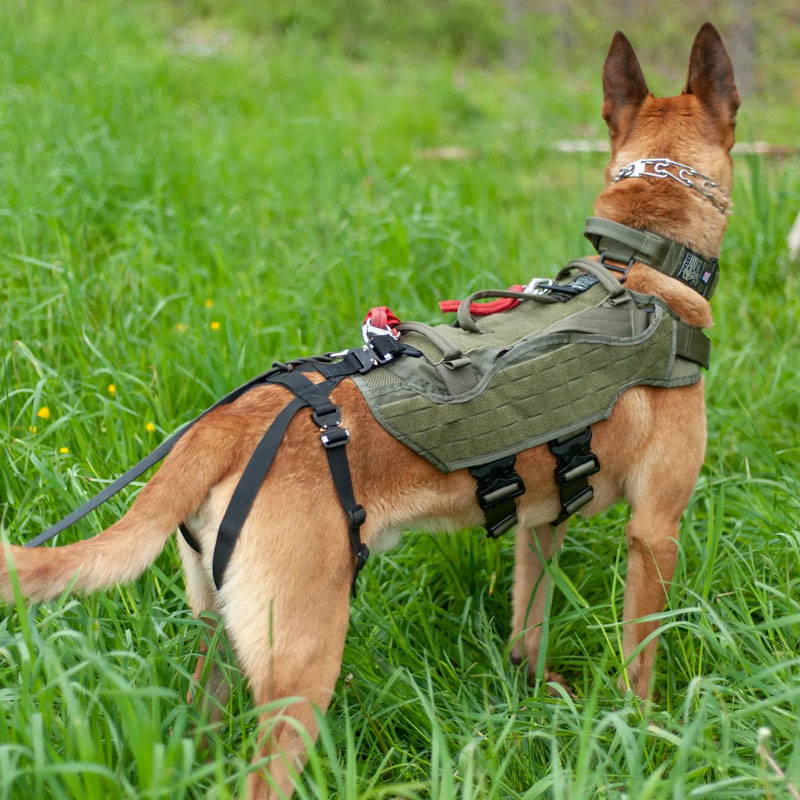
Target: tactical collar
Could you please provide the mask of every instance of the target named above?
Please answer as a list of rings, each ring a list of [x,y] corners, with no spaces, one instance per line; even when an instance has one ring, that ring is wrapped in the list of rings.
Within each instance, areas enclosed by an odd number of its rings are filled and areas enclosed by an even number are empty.
[[[719,277],[718,258],[706,259],[696,252],[671,239],[648,231],[635,229],[603,218],[591,217],[586,220],[584,233],[600,255],[602,261],[609,260],[630,264],[640,261],[671,277],[676,278],[696,291],[707,300],[711,298]]]

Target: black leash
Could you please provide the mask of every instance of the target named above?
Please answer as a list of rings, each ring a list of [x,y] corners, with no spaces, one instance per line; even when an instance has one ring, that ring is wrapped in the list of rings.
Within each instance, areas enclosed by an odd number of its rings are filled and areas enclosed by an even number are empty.
[[[151,467],[160,461],[169,453],[180,438],[195,424],[209,413],[222,405],[232,402],[252,388],[263,383],[275,372],[274,368],[249,381],[231,392],[181,428],[155,449],[99,493],[46,530],[25,543],[24,547],[36,547],[43,544],[90,513],[124,488]]]

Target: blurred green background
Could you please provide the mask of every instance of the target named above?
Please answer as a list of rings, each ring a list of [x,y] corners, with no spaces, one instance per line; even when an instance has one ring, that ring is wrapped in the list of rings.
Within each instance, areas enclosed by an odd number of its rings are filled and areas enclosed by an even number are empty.
[[[217,2],[188,2],[176,6],[194,26],[193,34],[213,47],[215,26],[228,26],[228,32],[277,40],[293,36],[311,39],[356,61],[445,60],[476,68],[522,70],[543,76],[557,74],[571,93],[597,93],[599,61],[615,29],[622,29],[642,54],[651,90],[658,94],[673,94],[686,75],[686,54],[694,33],[705,21],[712,21],[720,31],[732,56],[741,93],[746,102],[742,117],[746,138],[776,137],[775,142],[798,144],[798,119],[786,114],[787,107],[800,105],[800,7],[792,0],[757,3],[747,0],[680,0],[667,4],[654,0],[457,0],[333,0],[321,3],[310,0],[278,0],[266,4],[249,0],[221,0]],[[575,132],[599,130],[589,120],[569,117]],[[205,30],[198,16],[206,20]]]

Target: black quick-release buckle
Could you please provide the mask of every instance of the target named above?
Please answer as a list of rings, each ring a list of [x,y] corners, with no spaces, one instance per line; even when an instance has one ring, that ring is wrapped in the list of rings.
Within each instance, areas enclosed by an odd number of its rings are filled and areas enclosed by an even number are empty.
[[[559,461],[559,467],[563,461],[571,461],[577,457],[584,456],[591,456],[596,458],[590,449],[592,435],[591,428],[587,427],[574,435],[566,438],[564,437],[549,442],[549,448]]]
[[[514,469],[515,456],[514,455],[472,468],[468,471],[477,480],[476,499],[485,516],[484,525],[488,538],[496,538],[515,525],[517,520],[515,498],[523,494],[526,489],[524,482]]]
[[[321,430],[324,430],[338,426],[341,421],[340,411],[339,407],[329,401],[327,401],[313,408],[311,416],[313,421]]]
[[[368,372],[375,367],[378,360],[370,347],[364,345],[364,347],[351,350],[349,355],[355,359],[359,364],[358,371],[361,374]]]
[[[367,345],[373,352],[376,358],[379,363],[387,363],[392,360],[400,351],[401,345],[390,335],[385,336],[373,336],[369,341]]]
[[[588,485],[581,489],[573,496],[568,499],[562,499],[562,510],[560,515],[559,524],[570,516],[575,513],[586,505],[592,500],[594,495],[593,488]]]
[[[590,450],[592,434],[591,428],[588,427],[572,436],[548,442],[549,449],[556,456],[557,462],[553,477],[559,487],[561,510],[554,524],[559,524],[588,503],[593,499],[593,490],[586,479],[600,470],[599,458]]]

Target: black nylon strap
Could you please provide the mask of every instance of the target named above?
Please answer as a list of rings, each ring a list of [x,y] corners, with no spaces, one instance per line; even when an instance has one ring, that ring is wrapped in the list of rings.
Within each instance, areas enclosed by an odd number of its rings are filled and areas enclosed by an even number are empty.
[[[179,530],[184,539],[189,546],[192,549],[199,554],[202,554],[202,550],[199,544],[189,529],[183,521],[179,525]]]
[[[166,456],[178,441],[192,426],[209,413],[220,406],[232,402],[247,391],[256,386],[265,382],[276,370],[269,370],[244,384],[231,392],[181,428],[150,453],[104,489],[85,503],[32,539],[25,543],[24,547],[36,547],[42,545],[101,505]]]
[[[320,440],[325,449],[331,475],[342,508],[348,523],[348,535],[356,563],[350,592],[355,596],[357,578],[369,555],[369,549],[360,539],[360,528],[366,518],[366,511],[355,500],[350,469],[345,447],[349,439],[349,432],[341,426],[341,411],[330,399],[330,392],[346,375],[366,371],[377,365],[374,360],[360,357],[363,349],[351,351],[337,364],[315,364],[315,368],[324,375],[329,375],[328,380],[315,384],[301,373],[289,372],[275,376],[270,382],[285,386],[312,409],[312,419],[321,429]],[[371,365],[365,370],[364,367],[367,363]]]
[[[346,356],[343,361],[333,365],[314,363],[312,368],[326,374],[328,366],[348,365],[323,382],[314,383],[299,370],[278,372],[269,378],[270,383],[283,386],[296,396],[278,415],[254,451],[237,485],[219,528],[212,564],[212,574],[217,589],[221,588],[226,568],[253,502],[272,464],[290,421],[300,408],[312,407],[312,421],[321,428],[320,440],[325,449],[330,471],[338,497],[348,523],[348,536],[356,561],[351,590],[355,597],[357,578],[369,555],[369,550],[360,537],[360,528],[366,518],[366,512],[355,500],[349,464],[344,447],[349,440],[349,432],[341,426],[341,411],[330,399],[330,392],[347,375],[360,370],[361,360],[357,358],[348,360]]]
[[[366,373],[378,364],[375,354],[371,348],[360,348],[351,350],[345,355],[341,361],[331,364],[321,363],[317,365],[317,369],[327,378],[331,379],[361,373]]]
[[[276,375],[270,379],[270,383],[283,386],[302,399],[315,411],[319,407],[323,407],[327,404],[332,406],[329,399],[330,393],[336,384],[342,380],[344,375],[338,376],[338,379],[332,379],[316,384],[309,380],[303,372],[294,370]]]
[[[351,548],[356,558],[356,563],[351,585],[351,593],[355,598],[358,575],[369,557],[369,549],[360,539],[360,528],[366,519],[366,512],[361,505],[356,502],[352,483],[352,479],[345,447],[349,439],[349,435],[338,442],[327,444],[323,441],[331,475],[343,510],[348,521],[348,532]]]
[[[256,447],[235,489],[219,527],[212,563],[212,574],[216,587],[220,590],[226,568],[246,518],[274,460],[275,455],[291,420],[300,409],[308,405],[304,399],[296,397],[279,413]]]

